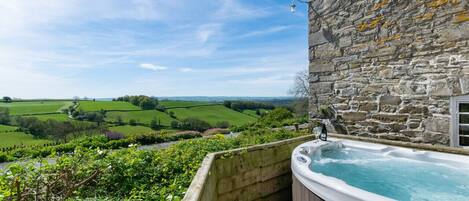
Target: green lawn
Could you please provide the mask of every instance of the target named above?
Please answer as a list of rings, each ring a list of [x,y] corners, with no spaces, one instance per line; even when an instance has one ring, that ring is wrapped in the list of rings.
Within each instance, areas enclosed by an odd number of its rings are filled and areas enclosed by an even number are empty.
[[[29,117],[34,117],[40,119],[38,120],[47,121],[45,120],[51,119],[59,121],[71,121],[71,119],[67,117],[69,116],[65,114],[46,114],[44,115],[36,115],[26,116]]]
[[[0,132],[0,140],[1,138],[0,144],[0,148],[6,147],[10,147],[16,145],[40,145],[49,143],[52,141],[41,139],[34,139],[33,135],[26,134],[22,132],[12,132],[4,133]]]
[[[140,123],[149,124],[156,116],[157,120],[161,121],[161,125],[166,126],[170,126],[171,121],[175,120],[173,119],[168,115],[166,113],[155,110],[145,110],[143,111],[139,111],[119,112],[109,112],[105,115],[107,116],[106,121],[108,121],[115,122],[118,116],[120,116],[124,122],[128,123],[130,119],[133,119]]]
[[[203,105],[218,104],[216,103],[205,102],[191,101],[160,101],[159,104],[166,107],[166,108],[181,107],[187,107],[194,106]]]
[[[256,121],[256,118],[227,108],[222,105],[216,105],[214,106],[204,106],[188,108],[184,108],[170,109],[170,111],[173,111],[178,119],[182,119],[190,117],[194,117],[206,121],[214,126],[217,122],[224,121],[228,121],[232,125],[241,125],[249,123]]]
[[[129,136],[133,136],[147,133],[154,132],[151,128],[142,126],[134,126],[124,125],[126,126],[122,126],[110,127],[109,130],[114,132],[118,132],[124,134],[124,136],[128,137]]]
[[[12,115],[17,115],[36,114],[47,113],[60,112],[61,109],[67,107],[73,103],[70,101],[29,101],[27,102],[22,102],[4,103],[0,103],[0,107],[4,107],[9,108],[11,116]]]
[[[1,132],[10,131],[14,131],[18,128],[17,127],[5,125],[0,125],[0,134]]]
[[[80,101],[79,103],[79,107],[85,111],[98,111],[102,109],[103,110],[140,110],[140,108],[136,106],[135,106],[128,102],[114,101]]]

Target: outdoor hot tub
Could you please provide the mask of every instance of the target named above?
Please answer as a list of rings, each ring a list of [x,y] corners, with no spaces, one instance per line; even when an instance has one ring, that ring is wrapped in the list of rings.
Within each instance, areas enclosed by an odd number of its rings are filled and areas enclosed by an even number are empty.
[[[463,201],[469,200],[469,157],[467,156],[428,151],[419,151],[411,149],[364,142],[331,138],[326,142],[318,140],[304,143],[294,149],[292,156],[293,186],[293,201],[300,201],[322,200],[331,201],[356,201],[360,200],[377,201],[397,200],[428,201],[434,200]]]

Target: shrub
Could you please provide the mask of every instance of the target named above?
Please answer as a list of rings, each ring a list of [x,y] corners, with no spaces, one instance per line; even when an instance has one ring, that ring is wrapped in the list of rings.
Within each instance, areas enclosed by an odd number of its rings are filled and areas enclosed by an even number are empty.
[[[119,140],[124,138],[124,135],[122,133],[109,131],[110,132],[106,132],[105,135],[106,136],[108,140]]]
[[[171,123],[170,125],[172,126],[170,127],[175,129],[179,128],[179,122],[175,120],[171,121]]]
[[[150,123],[150,128],[154,129],[152,130],[156,130],[160,129],[161,125],[160,126],[160,121],[158,121],[155,117]]]
[[[216,127],[221,128],[229,128],[230,127],[230,123],[227,121],[219,121],[221,122],[217,122],[216,125],[215,123]]]
[[[187,118],[183,120],[182,120],[180,124],[180,128],[182,129],[189,130],[193,130],[197,131],[202,132],[210,128],[211,127],[210,124],[204,121],[197,118]]]
[[[134,119],[130,119],[129,121],[129,125],[134,126],[136,126],[137,125],[137,121]]]
[[[227,129],[218,128],[214,128],[212,129],[207,130],[204,132],[204,136],[208,136],[218,134],[230,134],[231,132],[231,131]]]
[[[256,144],[276,141],[303,135],[302,133],[289,132],[284,130],[274,131],[267,129],[249,129],[237,138],[224,138],[224,136],[217,136],[209,139],[184,141],[162,150],[139,150],[132,148],[110,152],[102,149],[96,149],[78,148],[74,150],[74,154],[58,157],[55,164],[37,166],[34,160],[28,164],[14,164],[8,167],[5,171],[0,173],[0,192],[6,200],[18,199],[23,200],[50,200],[50,196],[62,200],[96,200],[166,200],[170,197],[174,200],[181,200],[206,155],[210,153],[248,146]],[[129,140],[116,140],[107,145],[118,147],[130,142]],[[21,192],[26,192],[19,195],[16,186],[21,186]],[[37,188],[38,185],[43,186],[50,186],[50,188]],[[110,145],[115,143],[120,145]]]
[[[293,113],[290,111],[284,108],[277,108],[270,112],[266,115],[260,119],[260,122],[267,125],[277,125],[281,123],[283,121],[290,118],[293,118]]]

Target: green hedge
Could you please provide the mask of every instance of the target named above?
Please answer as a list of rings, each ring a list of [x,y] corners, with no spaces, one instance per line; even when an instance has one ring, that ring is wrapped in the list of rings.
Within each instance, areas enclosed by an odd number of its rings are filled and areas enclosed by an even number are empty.
[[[100,136],[87,137],[75,140],[68,143],[53,146],[37,147],[32,147],[16,149],[8,152],[0,152],[0,162],[9,162],[24,158],[40,158],[64,154],[72,152],[78,147],[81,147],[89,149],[101,148],[102,149],[113,149],[126,148],[132,144],[146,145],[151,144],[167,142],[200,137],[202,136],[199,134],[176,134],[172,135],[168,134],[154,132],[131,137],[131,138],[116,140],[110,140],[104,136],[100,135]]]
[[[40,200],[46,200],[52,197],[58,199],[83,200],[87,199],[98,200],[181,200],[185,193],[206,154],[215,152],[291,138],[306,134],[291,132],[285,130],[273,131],[269,129],[249,129],[236,138],[225,138],[219,135],[209,139],[194,139],[181,142],[162,150],[138,150],[134,148],[124,149],[112,152],[100,149],[93,149],[77,148],[72,155],[62,155],[55,164],[45,164],[39,168],[33,161],[29,164],[18,164],[11,166],[0,175],[0,201],[2,197],[7,199],[18,198],[28,200],[36,197]],[[37,185],[50,187],[36,189]],[[16,186],[21,186],[19,195]],[[122,145],[114,145],[118,147]]]

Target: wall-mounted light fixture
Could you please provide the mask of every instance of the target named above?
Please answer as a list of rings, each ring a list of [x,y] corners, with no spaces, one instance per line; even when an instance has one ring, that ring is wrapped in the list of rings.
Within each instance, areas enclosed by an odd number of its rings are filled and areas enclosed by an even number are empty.
[[[297,7],[295,3],[296,2],[298,2],[308,4],[312,2],[314,0],[292,0],[290,7],[290,10],[292,13],[296,12],[296,7]]]

